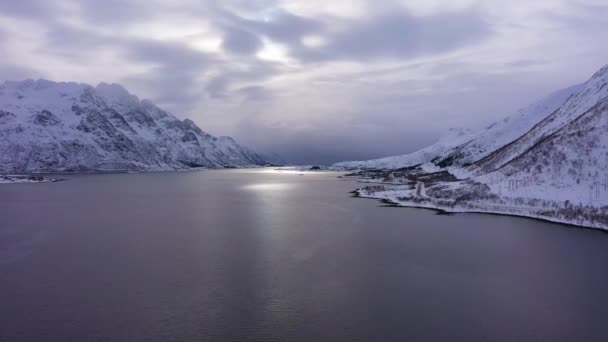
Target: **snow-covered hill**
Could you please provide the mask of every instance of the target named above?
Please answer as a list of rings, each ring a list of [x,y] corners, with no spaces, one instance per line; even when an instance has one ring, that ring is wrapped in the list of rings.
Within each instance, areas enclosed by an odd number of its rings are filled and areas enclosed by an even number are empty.
[[[485,157],[494,151],[508,144],[523,135],[538,123],[556,110],[571,96],[581,89],[583,85],[576,85],[571,87],[557,91],[542,99],[520,110],[516,113],[502,120],[491,125],[477,133],[471,140],[448,151],[435,159],[435,163],[441,167],[456,166],[465,166],[473,163]]]
[[[608,66],[600,70],[559,108],[533,128],[525,135],[474,164],[471,169],[476,178],[494,186],[490,180],[508,179],[520,183],[513,184],[509,190],[512,195],[521,197],[551,199],[582,203],[590,202],[608,204],[608,128]]]
[[[180,120],[146,100],[141,101],[119,85],[102,83],[95,87],[77,83],[60,83],[43,80],[27,80],[20,82],[7,81],[0,84],[0,172],[9,173],[74,171],[174,170],[202,167],[240,167],[266,164],[265,160],[257,154],[237,144],[231,137],[216,138],[204,132],[191,120]]]
[[[533,217],[591,227],[608,229],[608,133],[608,65],[585,83],[552,95],[546,106],[537,107],[524,116],[526,124],[530,124],[528,118],[537,117],[543,112],[548,114],[520,136],[522,126],[504,121],[496,133],[497,139],[493,139],[491,134],[485,133],[486,144],[482,144],[481,134],[455,151],[471,151],[470,146],[479,145],[480,155],[486,156],[468,166],[461,161],[476,154],[449,154],[454,157],[445,169],[433,172],[421,167],[409,169],[361,172],[357,175],[366,178],[368,182],[381,183],[358,190],[361,196],[389,200],[401,205],[434,208],[452,212],[490,212]],[[496,149],[508,135],[517,137]]]
[[[439,141],[432,145],[410,154],[382,158],[378,159],[363,161],[352,161],[337,163],[331,166],[331,170],[353,170],[358,169],[362,170],[377,169],[395,169],[424,164],[429,162],[438,156],[446,153],[452,149],[470,140],[472,136],[472,131],[461,129],[450,129],[448,133],[442,137]]]
[[[456,166],[467,166],[479,160],[523,135],[538,123],[556,110],[571,96],[580,90],[583,85],[577,85],[557,91],[538,101],[520,110],[516,113],[475,133],[469,130],[452,130],[435,144],[410,154],[365,161],[349,162],[343,162],[333,165],[331,169],[340,170],[395,169],[428,163],[432,161],[435,165],[441,168]]]
[[[608,66],[606,66],[593,75],[591,79],[578,88],[562,105],[537,124],[524,135],[501,148],[493,152],[481,160],[475,163],[474,168],[478,174],[493,171],[502,167],[514,159],[526,152],[547,137],[564,127],[597,104],[608,96]]]
[[[494,179],[502,179],[520,180],[517,184],[510,189],[510,194],[517,197],[551,199],[563,201],[568,200],[573,203],[599,203],[608,204],[608,133],[608,96],[590,109],[555,132],[547,136],[532,147],[506,164],[500,169],[488,175],[495,175]],[[493,177],[486,175],[479,180],[487,180]]]

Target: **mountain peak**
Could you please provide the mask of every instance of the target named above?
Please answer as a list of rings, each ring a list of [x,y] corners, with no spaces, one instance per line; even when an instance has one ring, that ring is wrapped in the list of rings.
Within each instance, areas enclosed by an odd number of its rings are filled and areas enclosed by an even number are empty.
[[[608,64],[607,64],[595,73],[594,74],[592,77],[592,79],[594,78],[601,77],[603,78],[608,77]]]
[[[263,158],[233,141],[220,140],[204,132],[191,120],[180,120],[148,101],[141,101],[119,84],[100,83],[95,88],[85,84],[58,82],[43,80],[27,80],[19,82],[8,81],[0,84],[0,172],[41,172],[100,170],[109,171],[136,170],[171,170],[203,167],[250,166],[267,164]]]
[[[115,83],[108,83],[102,82],[97,85],[96,90],[114,94],[117,95],[123,96],[127,95],[131,95],[122,85]]]
[[[104,98],[110,105],[123,107],[125,109],[136,107],[140,105],[140,101],[138,97],[130,93],[121,85],[114,83],[109,84],[101,82],[95,89],[96,93]]]

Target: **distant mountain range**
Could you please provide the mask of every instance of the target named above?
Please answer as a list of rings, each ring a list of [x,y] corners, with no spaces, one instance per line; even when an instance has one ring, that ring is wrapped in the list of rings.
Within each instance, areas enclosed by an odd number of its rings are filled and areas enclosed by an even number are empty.
[[[608,229],[608,133],[608,65],[593,75],[587,82],[557,92],[505,119],[475,134],[452,135],[431,146],[412,154],[368,161],[339,163],[331,167],[338,170],[361,170],[357,175],[371,182],[382,184],[360,190],[362,196],[387,199],[403,205],[431,207],[449,211],[471,211],[494,212],[537,217],[554,221]]]
[[[44,80],[28,80],[20,82],[7,81],[0,84],[0,172],[5,173],[153,170],[180,170],[205,167],[210,168],[261,166],[267,164],[265,158],[237,143],[230,137],[214,137],[204,132],[191,120],[180,120],[146,100],[141,101],[119,85],[102,83],[95,87],[77,83],[61,83]]]

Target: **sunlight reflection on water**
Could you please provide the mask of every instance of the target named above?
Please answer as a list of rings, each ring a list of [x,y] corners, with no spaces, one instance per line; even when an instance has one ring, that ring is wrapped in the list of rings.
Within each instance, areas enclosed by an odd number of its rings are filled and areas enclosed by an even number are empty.
[[[296,184],[292,183],[258,183],[254,184],[250,184],[243,187],[245,190],[260,191],[281,191],[290,190],[296,187]]]

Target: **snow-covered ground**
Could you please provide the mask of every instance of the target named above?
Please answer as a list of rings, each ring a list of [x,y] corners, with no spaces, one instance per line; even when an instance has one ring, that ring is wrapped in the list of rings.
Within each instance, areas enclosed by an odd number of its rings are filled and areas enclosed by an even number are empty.
[[[483,212],[525,216],[588,227],[608,229],[608,129],[608,65],[599,71],[587,82],[556,93],[503,122],[493,125],[470,141],[436,157],[423,165],[405,169],[393,169],[375,161],[358,165],[376,166],[383,170],[361,171],[355,175],[362,177],[368,182],[377,183],[359,190],[359,196],[388,200],[400,205],[439,209],[449,212]],[[424,194],[420,190],[420,183],[424,184]]]
[[[7,175],[5,176],[0,176],[0,184],[6,184],[29,183],[41,183],[56,182],[61,179],[38,176],[33,176],[11,175]]]
[[[449,213],[486,213],[518,216],[535,218],[558,223],[570,224],[585,227],[608,230],[608,206],[565,202],[558,200],[543,200],[532,198],[501,196],[496,196],[492,193],[480,194],[475,192],[467,193],[461,193],[461,197],[466,198],[451,197],[443,198],[430,195],[427,189],[417,186],[412,188],[411,186],[382,184],[369,186],[360,189],[356,192],[359,197],[384,200],[399,206],[434,209]],[[447,191],[459,192],[461,184],[443,184],[452,189]],[[422,193],[418,190],[422,188]]]

